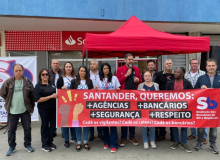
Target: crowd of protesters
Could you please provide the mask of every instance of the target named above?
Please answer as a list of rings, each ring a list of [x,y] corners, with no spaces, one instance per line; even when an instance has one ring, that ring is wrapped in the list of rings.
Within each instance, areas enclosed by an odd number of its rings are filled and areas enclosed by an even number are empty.
[[[9,149],[6,155],[10,157],[16,150],[16,132],[19,119],[21,119],[21,123],[24,129],[24,149],[31,152],[35,151],[31,144],[31,114],[34,110],[35,102],[37,102],[38,111],[41,119],[41,133],[42,151],[49,152],[57,148],[53,141],[56,134],[56,97],[57,99],[56,89],[83,89],[106,90],[139,90],[143,92],[163,90],[178,90],[197,89],[220,88],[220,75],[216,73],[217,63],[215,59],[210,59],[206,61],[206,72],[199,70],[200,61],[196,57],[190,61],[190,69],[187,73],[183,67],[178,67],[173,70],[173,63],[171,59],[164,60],[164,70],[160,72],[155,70],[155,60],[147,60],[147,69],[141,74],[139,68],[133,65],[133,55],[129,53],[125,55],[125,65],[118,68],[115,77],[112,73],[111,67],[109,63],[102,63],[100,68],[97,60],[91,60],[89,71],[86,66],[79,66],[76,74],[72,63],[67,61],[64,65],[63,70],[60,69],[60,65],[58,60],[53,60],[51,64],[52,70],[41,69],[38,75],[38,82],[34,87],[32,83],[28,78],[23,76],[24,68],[20,63],[13,66],[14,77],[7,79],[2,86],[0,91],[0,95],[5,101],[5,108],[8,113],[8,139]],[[135,127],[121,127],[121,137],[119,142],[117,127],[106,127],[97,127],[98,137],[104,141],[104,149],[110,148],[110,152],[117,152],[118,146],[122,147],[126,146],[128,134],[129,140],[135,146],[139,144],[135,137]],[[170,127],[170,140],[174,142],[170,149],[176,150],[179,145],[188,153],[192,152],[186,141],[197,138],[197,143],[194,148],[195,152],[201,150],[203,144],[207,144],[208,128],[191,128],[191,135],[187,136],[187,128],[180,127],[180,132],[181,136],[179,136],[179,129],[176,127]],[[64,142],[64,147],[69,148],[71,142],[76,142],[76,151],[79,152],[82,147],[89,151],[90,149],[88,142],[94,140],[94,127],[61,127],[62,135]],[[167,132],[165,127],[142,127],[142,134],[144,149],[157,148],[156,142],[163,141]],[[209,133],[209,145],[213,153],[220,154],[215,144],[217,137],[217,128],[210,128]],[[83,129],[83,140],[81,137]],[[148,135],[150,141],[148,143]],[[69,140],[69,134],[71,137]]]

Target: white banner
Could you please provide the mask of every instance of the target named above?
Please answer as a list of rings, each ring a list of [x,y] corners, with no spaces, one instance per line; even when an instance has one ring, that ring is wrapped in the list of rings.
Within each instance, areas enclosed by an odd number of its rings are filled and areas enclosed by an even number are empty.
[[[36,59],[38,57],[0,57],[0,89],[5,80],[6,80],[9,78],[14,76],[13,69],[13,65],[17,63],[23,65],[24,69],[24,77],[28,77],[32,82],[34,86],[36,85],[37,81],[37,64]],[[4,107],[4,100],[1,96],[0,99],[0,122],[7,122],[7,112]],[[39,120],[38,113],[37,104],[35,103],[34,113],[33,113],[31,117],[32,121],[37,121]]]

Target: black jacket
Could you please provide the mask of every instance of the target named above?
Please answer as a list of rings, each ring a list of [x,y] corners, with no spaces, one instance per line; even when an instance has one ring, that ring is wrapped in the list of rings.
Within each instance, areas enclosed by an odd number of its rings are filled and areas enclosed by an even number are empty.
[[[52,71],[54,70],[50,70],[49,72],[51,80],[51,82],[54,86],[55,84],[55,76],[56,74]],[[61,72],[63,71],[59,69],[59,72],[58,70],[59,77],[62,77],[63,72]]]
[[[154,82],[158,84],[159,84],[159,90],[165,90],[166,88],[166,86],[169,81],[174,80],[174,74],[171,74],[171,76],[169,80],[167,80],[166,74],[163,74],[164,71],[159,71],[161,72],[158,72]]]
[[[184,78],[183,81],[184,90],[185,89],[193,89],[191,82]],[[168,83],[166,87],[166,90],[174,90],[174,81],[176,80],[172,80],[169,82]]]
[[[79,85],[76,80],[77,79],[73,79],[72,81],[71,79],[71,84],[70,89],[77,89],[78,85]],[[94,89],[93,84],[91,79],[89,79],[90,81],[88,85],[88,89],[93,89],[93,87]]]
[[[64,81],[62,76],[61,75],[57,81],[57,89],[61,89],[64,85]]]

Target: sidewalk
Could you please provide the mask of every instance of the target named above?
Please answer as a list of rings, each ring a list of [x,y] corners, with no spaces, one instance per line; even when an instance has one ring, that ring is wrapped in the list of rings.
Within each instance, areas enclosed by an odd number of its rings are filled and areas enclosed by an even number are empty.
[[[192,149],[192,153],[188,153],[183,150],[180,146],[175,150],[170,149],[173,142],[169,140],[169,132],[167,135],[166,140],[160,142],[156,142],[157,149],[150,148],[146,151],[143,147],[141,132],[141,128],[136,128],[136,138],[139,142],[139,146],[134,146],[129,140],[125,147],[119,147],[116,153],[111,153],[110,149],[104,150],[103,147],[103,142],[97,137],[97,133],[95,133],[96,138],[91,142],[89,142],[91,149],[89,152],[82,148],[81,152],[76,152],[75,148],[76,144],[72,142],[70,148],[66,148],[62,145],[64,144],[61,134],[60,128],[58,128],[58,136],[55,136],[54,143],[57,147],[57,149],[50,152],[45,152],[41,150],[40,122],[32,122],[32,147],[36,150],[32,154],[24,150],[23,143],[23,128],[19,125],[17,132],[17,150],[12,156],[6,157],[6,153],[9,149],[7,141],[7,134],[2,134],[6,129],[0,130],[0,160],[10,159],[23,160],[46,160],[50,159],[55,160],[67,160],[71,159],[86,160],[121,160],[119,159],[128,160],[158,160],[156,159],[165,160],[175,159],[182,160],[189,160],[194,159],[205,160],[209,159],[214,160],[220,160],[220,154],[213,154],[209,148],[209,144],[203,145],[202,151],[196,152],[193,148],[196,144],[196,139],[187,141],[187,145]],[[217,146],[220,151],[220,128],[218,128],[218,133]],[[120,128],[118,128],[119,141],[120,139]],[[190,129],[188,129],[188,135],[190,135]],[[169,131],[169,129],[166,130]]]

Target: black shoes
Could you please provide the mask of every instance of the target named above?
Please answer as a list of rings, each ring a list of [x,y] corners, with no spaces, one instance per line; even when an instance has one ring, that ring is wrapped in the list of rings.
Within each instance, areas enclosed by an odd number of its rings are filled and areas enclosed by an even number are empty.
[[[70,144],[69,145],[69,141],[65,141],[64,146],[64,147],[69,148]]]

